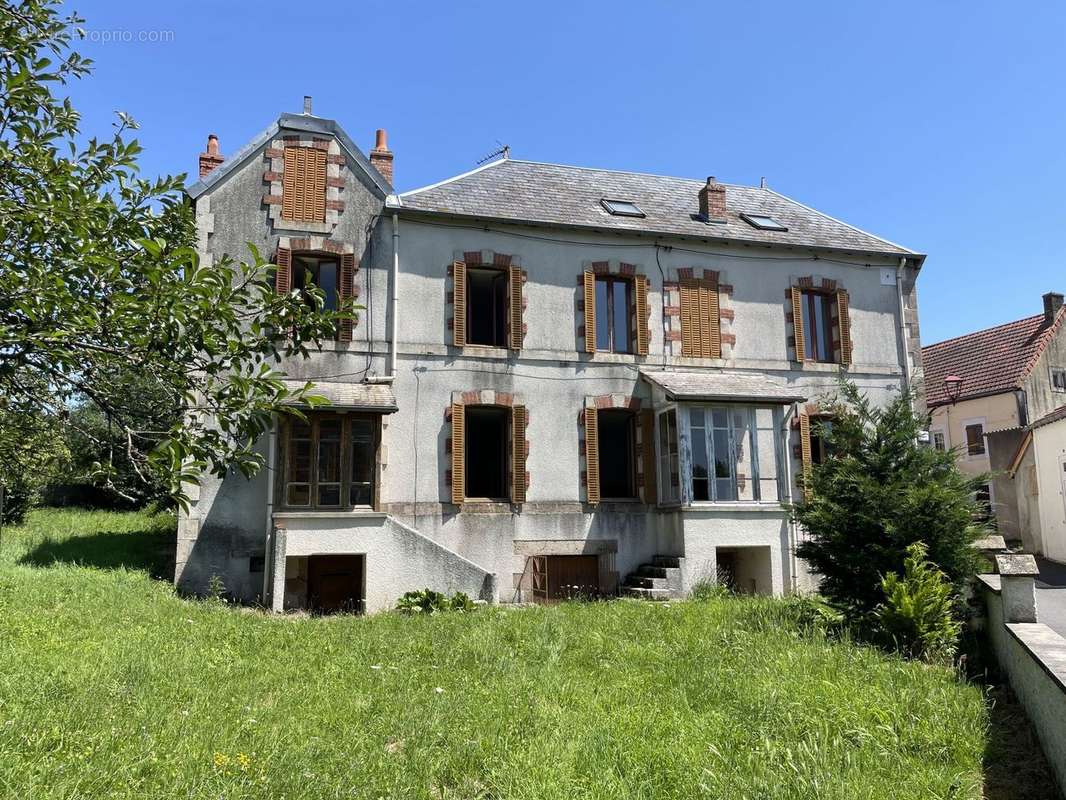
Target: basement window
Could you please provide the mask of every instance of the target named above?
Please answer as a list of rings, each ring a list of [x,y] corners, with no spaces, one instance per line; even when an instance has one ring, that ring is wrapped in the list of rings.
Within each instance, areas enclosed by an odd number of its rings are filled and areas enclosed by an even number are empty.
[[[468,268],[466,277],[467,283],[467,344],[501,347],[507,347],[506,327],[508,307],[509,276],[507,271],[495,269]]]
[[[646,215],[634,202],[621,200],[614,200],[605,198],[601,200],[601,204],[611,215],[629,217],[644,218]]]
[[[754,227],[761,230],[778,231],[788,231],[788,227],[768,215],[740,213],[740,217]]]

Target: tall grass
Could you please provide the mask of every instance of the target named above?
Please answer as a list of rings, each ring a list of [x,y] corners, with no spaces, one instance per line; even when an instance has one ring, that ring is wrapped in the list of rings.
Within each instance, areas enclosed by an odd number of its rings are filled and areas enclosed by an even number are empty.
[[[150,578],[154,548],[163,548],[171,519],[49,511],[35,513],[26,527],[7,531],[0,557],[0,796],[23,798],[662,798],[979,798],[986,717],[981,691],[958,682],[950,671],[908,662],[799,629],[788,603],[766,599],[729,599],[664,604],[624,601],[527,609],[488,609],[465,615],[284,618],[178,598],[168,583]],[[139,558],[87,557],[85,549],[63,541],[126,536]]]

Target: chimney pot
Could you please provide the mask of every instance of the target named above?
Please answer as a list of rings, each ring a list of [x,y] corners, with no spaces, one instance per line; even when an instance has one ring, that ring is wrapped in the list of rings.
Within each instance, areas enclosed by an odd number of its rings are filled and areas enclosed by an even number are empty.
[[[306,94],[303,99],[303,114],[308,115],[312,115],[312,97]]]
[[[385,129],[376,129],[375,146],[370,152],[369,159],[371,163],[386,180],[390,186],[393,184],[393,164],[394,154],[388,149],[387,140],[387,133]]]
[[[1064,303],[1064,297],[1063,293],[1049,292],[1042,296],[1044,308],[1044,312],[1046,324],[1052,324],[1057,316]]]
[[[698,195],[700,216],[707,222],[723,223],[727,221],[726,214],[726,191],[724,186],[718,184],[714,176],[709,176],[705,186],[701,188]]]
[[[219,153],[218,135],[211,133],[208,137],[206,150],[199,155],[199,178],[203,178],[217,167],[224,161],[224,157]]]

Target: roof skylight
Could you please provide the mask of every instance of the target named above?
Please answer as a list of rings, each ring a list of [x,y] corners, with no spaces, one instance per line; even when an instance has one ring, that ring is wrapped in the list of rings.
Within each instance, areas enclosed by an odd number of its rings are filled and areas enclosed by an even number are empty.
[[[788,227],[768,215],[741,213],[740,217],[757,229],[773,231],[787,231]]]
[[[600,203],[610,214],[618,216],[635,217],[642,218],[646,216],[645,214],[634,202],[628,201],[603,198]]]

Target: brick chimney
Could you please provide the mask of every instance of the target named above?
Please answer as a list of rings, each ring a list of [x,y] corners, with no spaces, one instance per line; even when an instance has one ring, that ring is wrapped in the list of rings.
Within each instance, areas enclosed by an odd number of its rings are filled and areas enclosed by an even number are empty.
[[[699,214],[707,222],[726,223],[726,191],[724,186],[717,183],[716,178],[712,176],[707,178],[706,184],[699,192]]]
[[[387,142],[387,135],[385,129],[377,129],[375,147],[370,151],[369,158],[370,162],[381,174],[391,186],[393,183],[393,164],[394,154],[388,149]]]
[[[1064,297],[1062,293],[1049,292],[1042,295],[1046,324],[1052,324],[1063,305],[1064,301]]]
[[[224,161],[223,156],[219,153],[218,136],[212,133],[208,135],[207,150],[199,155],[199,177],[203,178],[207,175]]]

